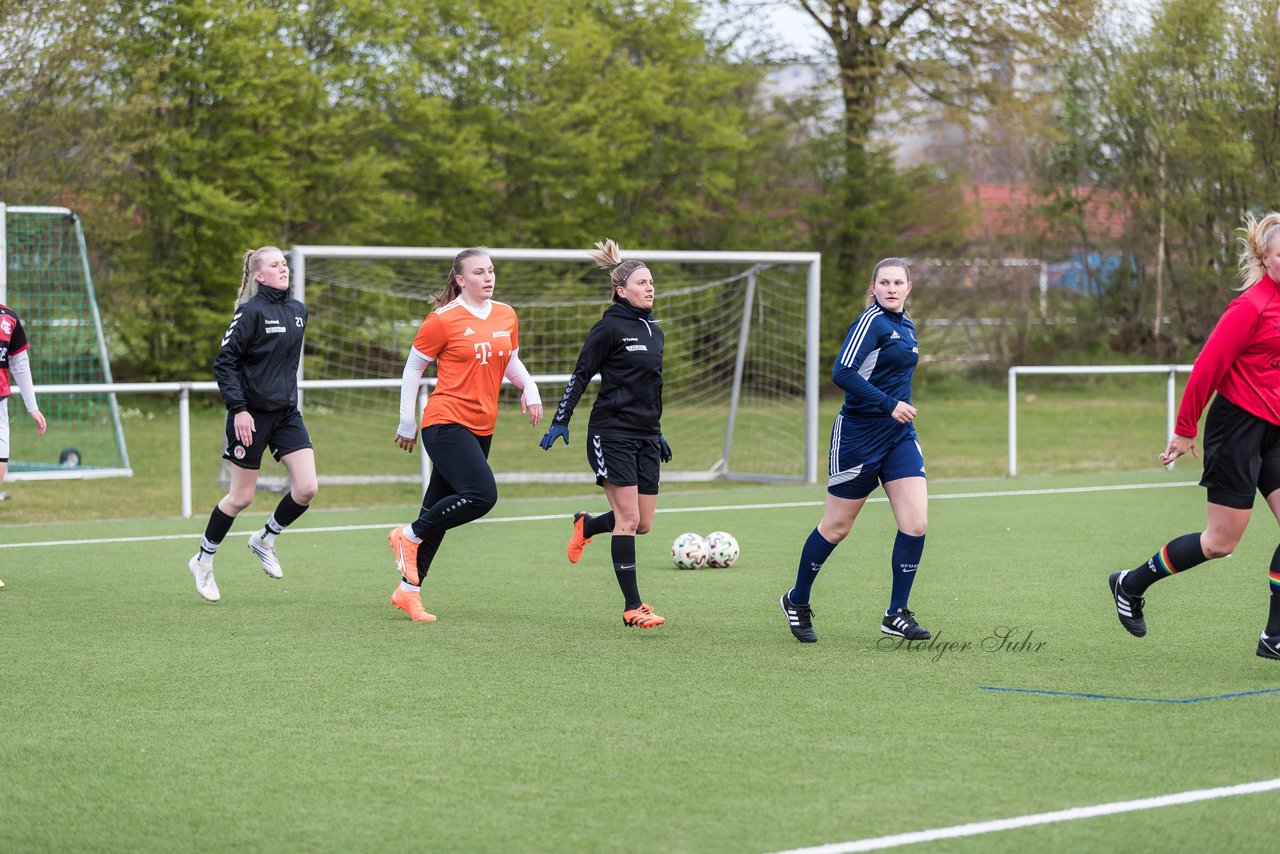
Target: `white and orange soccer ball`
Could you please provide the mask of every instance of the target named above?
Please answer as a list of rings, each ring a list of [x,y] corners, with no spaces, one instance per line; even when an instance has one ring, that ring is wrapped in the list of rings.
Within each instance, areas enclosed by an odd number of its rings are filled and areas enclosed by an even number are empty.
[[[719,568],[729,568],[738,559],[740,552],[739,544],[735,537],[725,531],[713,531],[704,540],[707,551],[707,563],[710,567]]]
[[[697,569],[707,564],[708,557],[707,546],[703,538],[695,533],[687,532],[679,535],[672,544],[672,558],[676,567],[680,569]]]

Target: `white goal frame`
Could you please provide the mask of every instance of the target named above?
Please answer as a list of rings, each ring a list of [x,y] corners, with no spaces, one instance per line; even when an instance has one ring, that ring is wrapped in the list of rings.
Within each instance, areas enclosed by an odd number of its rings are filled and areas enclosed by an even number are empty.
[[[769,252],[735,251],[714,252],[644,249],[624,251],[625,259],[642,259],[650,263],[695,263],[781,264],[806,267],[806,298],[804,344],[805,373],[804,482],[816,484],[818,475],[820,304],[820,252]],[[311,258],[451,261],[464,247],[393,247],[314,245],[294,245],[290,250],[292,293],[305,304],[307,261]],[[664,473],[664,480],[711,480],[716,478],[758,480],[775,479],[758,475],[735,475],[729,459],[747,340],[751,327],[745,318],[740,330],[723,459],[709,472]],[[587,250],[511,248],[488,248],[488,254],[494,261],[527,261],[595,263]],[[536,382],[565,383],[568,374],[541,374],[533,376]],[[755,278],[751,276],[744,291],[748,306],[754,294]],[[529,480],[555,480],[538,475]],[[304,379],[300,363],[299,380]],[[424,482],[428,473],[424,463]]]

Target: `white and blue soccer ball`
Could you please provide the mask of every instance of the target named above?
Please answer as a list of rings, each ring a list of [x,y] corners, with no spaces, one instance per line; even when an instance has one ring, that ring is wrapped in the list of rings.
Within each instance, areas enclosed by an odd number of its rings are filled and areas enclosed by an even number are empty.
[[[679,535],[672,544],[672,559],[677,568],[690,570],[700,568],[706,564],[708,559],[707,545],[703,538],[695,533],[687,532]]]
[[[735,537],[724,531],[713,531],[704,540],[707,551],[707,562],[710,567],[719,568],[729,568],[738,559],[740,552],[739,544]]]

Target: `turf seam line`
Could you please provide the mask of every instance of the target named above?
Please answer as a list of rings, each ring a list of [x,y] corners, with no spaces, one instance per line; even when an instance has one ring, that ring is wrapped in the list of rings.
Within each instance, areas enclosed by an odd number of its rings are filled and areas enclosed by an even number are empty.
[[[959,838],[1028,827],[1145,810],[1236,796],[1261,793],[1280,789],[1280,778],[1209,789],[1194,790],[1134,800],[1107,803],[1010,818],[985,821],[947,827],[783,851],[777,854],[849,854],[947,839]]]
[[[1132,697],[1080,692],[1070,692],[1039,689],[1026,689],[991,686],[979,686],[982,691],[1043,695],[1060,697],[1105,700],[1171,704],[1188,704],[1213,700],[1230,699],[1275,693],[1280,693],[1280,688],[1275,688],[1187,698],[1183,699]]]

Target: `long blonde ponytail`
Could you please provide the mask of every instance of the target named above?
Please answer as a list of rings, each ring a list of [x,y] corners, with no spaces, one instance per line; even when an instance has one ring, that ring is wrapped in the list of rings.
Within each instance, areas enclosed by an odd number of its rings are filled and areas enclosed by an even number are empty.
[[[1238,239],[1242,246],[1240,255],[1238,276],[1240,283],[1238,290],[1245,290],[1260,281],[1267,272],[1263,260],[1272,243],[1280,233],[1280,213],[1271,212],[1258,221],[1251,215],[1246,215],[1244,227],[1237,229],[1245,235]]]
[[[261,256],[269,252],[280,252],[279,248],[272,246],[264,246],[257,249],[248,250],[244,253],[243,262],[242,282],[234,306],[236,308],[255,296],[258,290],[258,283],[253,276],[262,269]]]
[[[611,238],[595,243],[596,250],[590,252],[590,256],[600,268],[610,269],[611,290],[614,302],[621,302],[622,298],[618,294],[616,289],[624,286],[629,278],[636,270],[647,267],[646,263],[636,260],[622,261],[620,248]]]

